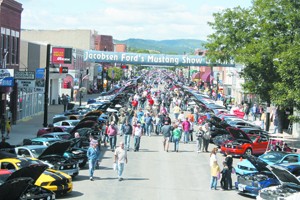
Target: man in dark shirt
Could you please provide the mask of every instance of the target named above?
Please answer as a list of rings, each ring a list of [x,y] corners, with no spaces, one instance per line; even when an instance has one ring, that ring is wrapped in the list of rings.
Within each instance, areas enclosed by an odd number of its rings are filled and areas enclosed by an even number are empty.
[[[232,180],[231,176],[232,170],[233,166],[232,168],[233,160],[232,156],[229,151],[226,151],[226,155],[225,162],[227,166],[230,173],[228,173],[228,180],[227,178],[228,183],[228,185],[227,183],[229,189],[232,189]]]
[[[126,121],[123,127],[123,130],[125,143],[124,146],[125,144],[125,148],[128,152],[129,151],[130,145],[130,138],[132,134],[132,126],[128,123],[130,122]]]

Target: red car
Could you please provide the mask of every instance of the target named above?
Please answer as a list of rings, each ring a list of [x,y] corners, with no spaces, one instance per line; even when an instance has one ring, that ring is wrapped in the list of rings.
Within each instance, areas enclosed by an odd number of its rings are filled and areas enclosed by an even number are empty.
[[[248,135],[238,128],[228,127],[227,130],[231,135],[234,139],[232,141],[228,141],[224,143],[221,147],[221,151],[222,153],[229,152],[233,155],[237,156],[246,155],[244,154],[251,155],[253,154],[258,155],[263,154],[267,150],[269,139],[268,141],[268,136],[264,134],[260,135]]]

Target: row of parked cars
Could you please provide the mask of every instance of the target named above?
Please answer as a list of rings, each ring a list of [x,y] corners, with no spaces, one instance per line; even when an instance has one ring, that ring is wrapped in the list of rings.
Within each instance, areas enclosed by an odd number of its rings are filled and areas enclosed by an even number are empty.
[[[71,192],[73,188],[72,180],[79,174],[80,168],[84,168],[87,162],[87,149],[89,145],[90,136],[97,137],[101,140],[98,134],[101,123],[105,123],[108,117],[108,110],[118,109],[117,104],[125,105],[125,98],[129,93],[134,91],[137,82],[131,81],[123,87],[101,94],[100,97],[94,100],[89,100],[89,104],[57,115],[53,119],[53,123],[47,127],[37,130],[37,138],[24,139],[22,144],[17,145],[12,148],[0,150],[0,199],[7,199],[8,195],[12,199],[55,199],[57,195],[62,195]],[[75,132],[79,132],[79,137],[75,137]]]
[[[190,103],[192,108],[195,104],[201,109],[202,113],[198,122],[201,124],[209,121],[211,128],[211,142],[218,146],[222,154],[228,152],[234,156],[243,157],[242,161],[238,162],[235,171],[237,175],[237,180],[235,183],[235,188],[239,193],[252,196],[258,199],[274,200],[289,199],[300,199],[300,154],[296,153],[295,149],[288,147],[284,140],[273,137],[254,123],[244,120],[242,113],[229,114],[229,111],[222,105],[212,100],[207,96],[189,88],[182,87],[185,93],[190,96]],[[207,115],[210,115],[211,119],[207,120]]]

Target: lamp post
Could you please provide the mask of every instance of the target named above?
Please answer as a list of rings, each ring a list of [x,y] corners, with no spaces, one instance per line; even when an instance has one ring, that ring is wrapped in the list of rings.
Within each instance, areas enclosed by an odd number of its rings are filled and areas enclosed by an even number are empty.
[[[79,106],[83,105],[82,104],[82,80],[83,82],[82,78],[83,74],[81,73],[83,73],[83,69],[80,69],[80,77],[79,92]]]
[[[216,87],[217,85],[216,94],[216,98],[218,101],[219,87],[219,78],[220,74],[218,71],[217,76],[217,83]]]

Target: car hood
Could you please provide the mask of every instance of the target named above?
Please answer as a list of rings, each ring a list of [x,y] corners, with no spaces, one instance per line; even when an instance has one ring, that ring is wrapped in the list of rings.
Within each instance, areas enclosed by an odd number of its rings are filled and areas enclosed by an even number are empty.
[[[283,185],[291,184],[295,185],[300,186],[300,182],[297,178],[296,176],[295,176],[290,172],[282,167],[278,166],[273,166],[275,165],[270,166],[270,164],[268,167],[270,170],[277,178],[281,183]]]
[[[70,141],[59,141],[61,142],[56,142],[46,148],[38,158],[39,159],[49,155],[58,155],[63,156],[64,152],[68,149],[70,145]]]
[[[9,197],[10,200],[19,200],[21,196],[27,189],[32,181],[31,178],[26,178],[22,177],[22,178],[13,179],[5,182],[5,183],[0,186],[0,199],[6,199]]]
[[[246,159],[256,168],[258,172],[268,171],[268,172],[270,171],[267,167],[268,164],[262,160],[257,157],[250,155],[246,155]]]
[[[8,177],[7,181],[10,180],[17,178],[24,177],[28,177],[32,179],[33,179],[33,183],[37,182],[36,181],[40,176],[48,167],[47,165],[31,165],[33,166],[29,166],[21,168],[18,170],[14,172]]]
[[[245,133],[241,130],[237,128],[229,127],[226,128],[226,129],[232,136],[235,140],[246,140],[250,142],[251,142],[251,140],[247,135],[246,133]]]

